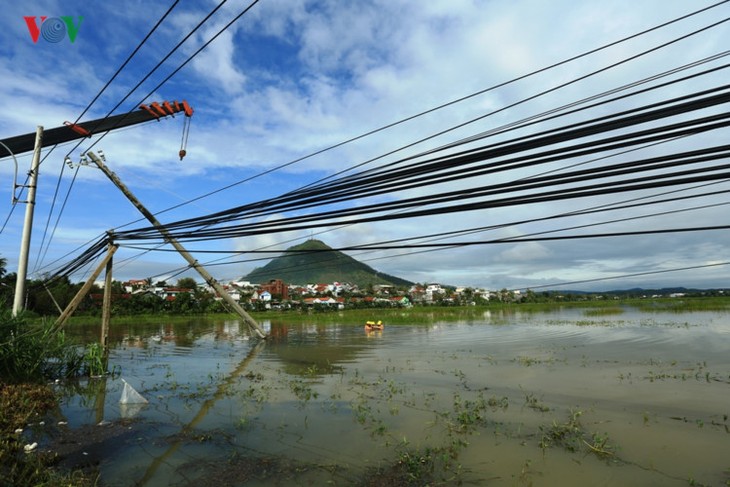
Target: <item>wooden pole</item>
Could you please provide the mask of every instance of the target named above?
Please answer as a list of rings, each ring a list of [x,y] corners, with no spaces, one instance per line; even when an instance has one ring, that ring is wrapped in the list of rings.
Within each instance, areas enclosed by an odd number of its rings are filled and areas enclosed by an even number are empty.
[[[60,315],[63,311],[50,290],[47,285],[45,281],[43,281],[42,284],[44,288],[54,304]]]
[[[167,230],[154,216],[131,192],[124,184],[103,162],[98,156],[92,152],[88,152],[87,155],[122,192],[145,217],[152,225],[156,227],[165,240],[173,246],[182,256],[203,278],[221,297],[229,305],[230,305],[249,327],[253,331],[261,338],[266,338],[266,334],[258,324],[225,290],[213,277]]]
[[[74,312],[90,289],[102,271],[110,260],[117,249],[119,245],[110,245],[106,256],[67,306],[61,315],[55,322],[54,327],[57,330],[63,327],[68,319]]]
[[[102,348],[102,359],[104,363],[104,369],[106,369],[108,364],[108,334],[110,325],[111,309],[112,275],[113,259],[110,257],[107,262],[106,267],[102,312],[102,324],[100,338],[100,344]],[[113,246],[110,239],[109,248],[110,252]]]

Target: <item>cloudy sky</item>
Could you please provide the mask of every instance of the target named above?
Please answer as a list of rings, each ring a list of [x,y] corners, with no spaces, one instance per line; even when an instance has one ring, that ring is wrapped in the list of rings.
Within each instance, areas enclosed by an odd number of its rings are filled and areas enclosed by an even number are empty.
[[[64,157],[78,161],[83,150],[104,151],[108,164],[162,223],[200,216],[275,197],[337,173],[375,168],[713,56],[719,57],[656,82],[652,85],[725,65],[730,36],[730,2],[532,76],[524,76],[715,4],[709,1],[437,0],[425,2],[400,0],[259,0],[226,30],[221,30],[251,5],[250,1],[228,0],[173,53],[174,49],[220,2],[186,0],[176,6],[81,119],[90,120],[135,109],[142,102],[186,99],[195,110],[184,162],[177,158],[183,132],[182,116],[115,131],[103,137],[44,149],[38,189],[29,271],[32,278],[54,271],[106,231],[146,226],[137,211],[97,168],[65,168]],[[730,280],[728,230],[480,245],[417,253],[409,249],[347,253],[377,269],[412,281],[501,288],[564,288],[592,290],[658,286],[727,287]],[[49,129],[77,119],[174,2],[170,1],[30,1],[6,4],[0,23],[0,139],[33,132],[39,124]],[[360,224],[341,223],[324,228],[186,244],[191,250],[242,251],[267,248],[284,249],[313,236],[336,248],[405,238],[414,243],[419,236],[512,223],[641,198],[660,200],[660,193],[676,189],[697,197],[676,202],[520,224],[455,238],[451,241],[481,241],[602,223],[598,226],[563,233],[595,233],[726,225],[728,182],[717,181],[707,190],[682,186],[563,201]],[[720,86],[728,81],[726,69],[499,137],[504,140]],[[144,252],[123,246],[116,255],[115,279],[197,277],[190,271],[177,274],[184,261],[167,251]],[[25,204],[11,205],[14,161],[1,159],[0,250],[10,272],[16,271]],[[385,201],[526,178],[547,171],[564,171],[575,159],[544,167],[516,170],[369,198],[344,203],[356,208],[370,201]],[[702,148],[727,142],[730,130],[725,128],[644,149],[640,156],[615,154],[591,166]],[[219,280],[234,280],[266,262],[261,254],[195,254]],[[49,17],[70,16],[77,33],[73,43],[67,34],[56,43],[39,36],[35,43],[24,16]],[[30,167],[30,153],[17,154],[21,182]],[[671,122],[728,111],[725,104]],[[359,136],[421,113],[427,113],[365,137]],[[217,38],[191,60],[198,48],[221,31]],[[267,219],[321,211],[314,208]],[[645,217],[613,224],[609,220]]]

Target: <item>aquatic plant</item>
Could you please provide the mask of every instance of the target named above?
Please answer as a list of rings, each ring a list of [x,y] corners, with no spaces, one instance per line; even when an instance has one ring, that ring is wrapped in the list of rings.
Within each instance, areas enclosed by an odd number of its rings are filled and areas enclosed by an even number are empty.
[[[319,393],[312,388],[310,384],[306,383],[302,380],[293,380],[289,382],[289,386],[291,390],[298,399],[305,403],[311,399],[315,399],[318,397]]]
[[[550,411],[550,407],[540,400],[532,393],[528,393],[525,397],[525,403],[528,408],[541,412],[546,412]]]
[[[85,374],[91,376],[91,377],[104,375],[107,371],[107,362],[103,348],[98,342],[87,344],[83,358],[85,369]]]
[[[40,325],[29,324],[21,318],[11,316],[10,310],[0,310],[0,379],[7,382],[15,383],[29,381],[38,381],[50,378],[70,377],[79,374],[83,365],[83,357],[74,345],[67,342],[65,334],[57,329],[50,323],[44,323]]]
[[[570,415],[568,420],[562,424],[555,421],[549,426],[540,426],[541,437],[539,445],[543,450],[555,446],[561,447],[571,452],[587,451],[601,457],[606,457],[613,456],[615,447],[609,443],[609,439],[607,435],[602,435],[597,433],[589,434],[584,428],[579,419],[583,413],[579,410],[570,410]]]
[[[586,316],[594,316],[615,315],[625,313],[625,309],[620,307],[606,307],[604,308],[595,308],[584,310],[583,314]]]

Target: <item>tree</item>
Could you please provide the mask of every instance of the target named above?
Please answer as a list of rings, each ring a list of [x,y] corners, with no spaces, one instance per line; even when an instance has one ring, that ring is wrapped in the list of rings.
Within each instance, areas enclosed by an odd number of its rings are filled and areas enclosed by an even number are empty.
[[[469,287],[465,287],[461,295],[461,300],[462,304],[464,303],[468,304],[473,302],[475,299],[475,292],[474,288]]]
[[[191,294],[187,293],[180,293],[175,296],[175,299],[167,303],[167,308],[170,312],[178,314],[189,314],[196,311],[196,304],[194,298]]]
[[[181,288],[195,290],[193,291],[197,290],[197,285],[196,280],[190,277],[184,277],[177,280],[177,282],[176,287]]]
[[[12,306],[15,285],[16,277],[16,273],[6,274],[6,266],[7,262],[5,258],[0,257],[0,304],[8,308]]]
[[[499,291],[499,300],[503,302],[512,301],[514,297],[514,294],[505,288],[503,288],[503,289]]]
[[[122,282],[115,280],[113,280],[111,286],[111,291],[112,295],[118,295],[125,294],[125,290]]]
[[[533,303],[537,302],[538,300],[536,293],[531,289],[526,289],[526,294],[523,299],[524,302]]]

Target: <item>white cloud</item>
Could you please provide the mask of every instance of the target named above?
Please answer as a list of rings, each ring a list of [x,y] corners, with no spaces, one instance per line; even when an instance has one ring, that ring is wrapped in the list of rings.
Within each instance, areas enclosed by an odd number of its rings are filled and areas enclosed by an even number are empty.
[[[147,205],[158,210],[247,178],[252,180],[165,215],[163,220],[190,217],[272,197],[353,166],[418,139],[508,105],[632,55],[719,18],[718,10],[570,64],[547,75],[526,79],[262,177],[255,177],[261,172],[388,123],[513,78],[699,8],[684,2],[632,2],[448,1],[288,2],[272,0],[260,3],[154,95],[154,99],[187,99],[195,108],[186,161],[177,161],[182,125],[180,118],[114,133],[99,144],[115,169]],[[86,16],[76,45],[33,45],[26,39],[19,6],[12,6],[2,22],[0,62],[0,100],[4,109],[0,131],[8,136],[34,131],[35,125],[56,126],[78,114],[167,7],[124,0],[131,13],[122,15],[111,5],[68,2],[63,9]],[[721,260],[728,250],[718,231],[693,234],[512,244],[454,249],[373,261],[374,268],[409,279],[507,287],[668,268]],[[372,164],[363,169],[482,131],[725,49],[728,27],[722,27],[584,81]],[[611,196],[344,227],[321,235],[333,247],[483,226],[544,216],[637,195]],[[135,210],[99,174],[88,168],[81,170],[67,206],[71,220],[62,228],[74,229],[86,218],[89,230],[122,225],[135,218]],[[85,118],[100,117],[215,5],[211,3],[183,4]],[[722,207],[583,230],[587,232],[717,224],[725,213]],[[209,25],[123,106],[127,108],[249,3],[229,1]],[[518,226],[522,234],[634,215],[637,209]],[[62,155],[44,163],[38,221],[45,223]],[[287,238],[307,238],[307,231],[217,243],[222,248],[284,247]],[[440,191],[516,179],[539,171],[526,169],[441,185]],[[647,151],[645,156],[713,144],[726,138],[727,131]],[[655,97],[660,99],[713,85],[701,79],[665,90]],[[724,198],[719,196],[662,205],[663,209],[680,208]],[[516,228],[461,238],[485,239],[517,234]],[[386,197],[399,198],[435,192],[430,186]],[[31,2],[36,10],[58,10],[54,2]],[[7,234],[18,233],[21,212],[16,212]],[[12,261],[16,244],[0,248]],[[634,107],[650,100],[651,96],[626,102]],[[11,173],[8,163],[0,168],[3,179]],[[527,133],[552,126],[546,123],[519,133]],[[572,160],[553,163],[550,169],[572,164]],[[0,197],[0,216],[10,209]],[[71,183],[68,172],[62,182],[62,191]],[[225,272],[234,273],[246,265],[233,265]],[[396,254],[382,251],[363,258]],[[670,283],[676,276],[656,277]],[[89,207],[100,215],[88,218]],[[617,104],[600,112],[623,108]]]
[[[226,31],[216,38],[216,40],[197,56],[193,62],[193,66],[199,75],[215,85],[229,95],[243,92],[246,88],[246,77],[236,65],[234,56],[236,48],[233,41],[233,33]]]

